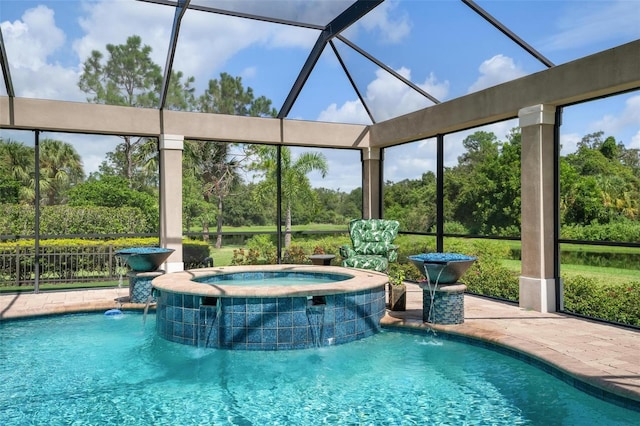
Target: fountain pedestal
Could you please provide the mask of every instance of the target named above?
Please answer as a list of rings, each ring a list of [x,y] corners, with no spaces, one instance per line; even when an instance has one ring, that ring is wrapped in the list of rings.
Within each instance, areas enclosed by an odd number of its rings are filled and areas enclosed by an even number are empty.
[[[157,277],[166,273],[162,269],[150,272],[140,272],[130,271],[126,274],[129,278],[129,289],[130,303],[147,303],[152,295],[152,280]],[[156,303],[155,297],[151,297],[150,303]]]
[[[434,324],[447,325],[460,324],[464,323],[464,293],[467,286],[461,283],[434,286],[426,282],[419,285],[423,290],[423,321]]]

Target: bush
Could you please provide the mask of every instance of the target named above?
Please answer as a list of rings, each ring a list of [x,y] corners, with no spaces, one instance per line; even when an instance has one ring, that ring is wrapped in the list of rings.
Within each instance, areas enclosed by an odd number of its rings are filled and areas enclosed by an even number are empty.
[[[563,277],[564,285],[564,307],[565,311],[577,314],[640,327],[640,282],[632,282],[625,284],[601,284],[594,279],[582,276],[575,276],[571,277]]]
[[[207,259],[210,258],[210,251],[208,243],[200,241],[185,240],[183,243],[183,260],[185,269],[190,269],[205,266],[211,266],[206,264]]]
[[[156,224],[149,224],[145,216],[139,209],[130,207],[100,207],[42,206],[41,210],[40,223],[40,234],[45,235],[95,234],[140,233],[149,232]],[[26,236],[34,234],[35,226],[35,211],[32,206],[20,205],[5,205],[0,205],[0,234],[7,235]]]

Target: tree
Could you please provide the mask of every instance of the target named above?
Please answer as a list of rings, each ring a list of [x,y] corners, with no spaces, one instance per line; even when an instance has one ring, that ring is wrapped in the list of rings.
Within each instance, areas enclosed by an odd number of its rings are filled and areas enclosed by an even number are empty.
[[[35,152],[34,148],[26,146],[21,142],[9,140],[4,141],[0,138],[0,175],[4,178],[3,187],[5,188],[7,200],[14,200],[17,194],[18,201],[15,201],[24,203],[33,202],[35,196],[34,169]]]
[[[62,204],[65,201],[66,193],[70,188],[79,183],[84,179],[84,172],[81,158],[73,146],[67,143],[58,140],[46,139],[40,143],[40,187],[44,194],[44,198],[45,204],[50,205]]]
[[[459,165],[445,171],[445,194],[447,205],[452,208],[445,215],[446,220],[459,222],[472,233],[492,234],[501,233],[518,234],[520,221],[520,131],[512,130],[506,142],[499,141],[493,133],[480,131],[468,136],[462,143],[468,151],[459,157]]]
[[[80,90],[91,95],[87,98],[88,102],[104,104],[146,108],[158,107],[162,78],[161,68],[153,62],[150,56],[152,50],[150,46],[143,45],[140,37],[135,35],[128,38],[125,44],[119,45],[107,44],[106,49],[108,53],[107,59],[100,51],[94,50],[83,65],[83,72],[78,83]],[[102,164],[101,169],[103,173],[120,175],[128,179],[130,187],[148,185],[149,170],[153,170],[155,176],[157,169],[157,142],[155,138],[135,137],[125,135],[122,142],[113,153],[109,153],[107,162]],[[172,72],[170,81],[166,109],[191,109],[194,102],[192,83],[195,80],[191,77],[182,82],[183,73],[179,72]],[[138,175],[138,183],[134,178]]]
[[[280,150],[281,154],[281,164],[282,200],[285,213],[285,247],[289,248],[291,241],[292,207],[294,200],[304,200],[310,207],[315,199],[315,194],[312,190],[307,174],[313,171],[319,171],[324,179],[328,171],[328,167],[326,159],[322,153],[314,152],[303,152],[294,162],[290,148],[282,146]],[[263,145],[254,147],[257,161],[253,163],[251,169],[264,173],[265,180],[259,183],[257,187],[257,198],[261,201],[269,198],[274,200],[277,176],[277,166],[278,162],[277,153],[277,147]]]
[[[244,146],[236,143],[209,141],[187,141],[185,145],[185,157],[186,163],[184,169],[202,179],[202,195],[206,201],[216,203],[216,235],[216,248],[220,248],[222,244],[222,228],[224,220],[224,201],[241,181],[239,173],[247,156],[244,152]],[[274,117],[277,113],[275,109],[271,107],[271,101],[263,96],[255,100],[251,86],[245,90],[240,77],[233,77],[226,73],[220,73],[220,80],[214,79],[210,80],[208,87],[202,95],[197,99],[197,111],[205,113],[210,113],[251,116]],[[203,232],[207,239],[209,227],[209,215],[205,215],[203,223]],[[235,147],[236,151],[232,152]]]
[[[87,181],[77,185],[69,191],[69,205],[77,207],[82,206],[117,207],[133,207],[139,209],[145,217],[146,221],[150,226],[149,232],[157,230],[158,216],[158,206],[155,197],[145,192],[135,190],[130,188],[127,181],[123,177],[117,176],[102,176],[99,178],[91,177]]]

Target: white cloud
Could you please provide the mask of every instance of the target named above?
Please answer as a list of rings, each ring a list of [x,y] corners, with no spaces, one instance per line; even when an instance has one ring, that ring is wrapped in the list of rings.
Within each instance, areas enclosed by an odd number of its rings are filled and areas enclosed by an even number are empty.
[[[11,68],[12,83],[18,97],[56,99],[77,101],[83,99],[83,95],[77,87],[78,75],[75,69],[64,67],[50,59],[64,46],[66,38],[64,32],[56,26],[54,11],[44,6],[40,6],[26,10],[20,19],[13,22],[6,21],[1,23],[3,35]]]
[[[577,150],[578,143],[582,140],[582,136],[577,133],[569,133],[563,134],[561,133],[560,137],[561,151],[561,155],[564,156],[568,154],[573,153]]]
[[[354,31],[357,31],[357,27],[361,26],[365,31],[372,32],[378,29],[380,36],[380,42],[387,44],[395,44],[405,39],[411,33],[411,22],[407,13],[401,13],[397,12],[398,1],[387,0],[370,12],[354,26]],[[346,33],[350,37],[354,37],[355,33]]]
[[[617,116],[608,114],[603,116],[601,119],[595,122],[590,125],[591,128],[601,130],[605,132],[605,134],[617,134],[622,133],[623,129],[630,126],[640,128],[640,95],[636,95],[626,99],[625,106],[621,114]]]
[[[640,130],[638,130],[638,132],[632,137],[630,142],[629,144],[629,148],[634,149],[640,149]]]
[[[336,104],[333,103],[319,114],[318,121],[329,122],[338,122],[358,124],[372,124],[364,108],[359,100],[354,101],[348,101],[338,108]]]
[[[597,43],[622,37],[630,41],[640,37],[640,26],[638,22],[640,14],[640,5],[637,1],[622,0],[614,2],[591,2],[583,4],[576,3],[565,9],[561,17],[556,23],[559,31],[541,42],[540,51],[554,51],[579,48]]]
[[[21,71],[25,69],[36,71],[46,65],[49,57],[54,54],[56,50],[63,46],[65,39],[65,33],[55,25],[53,10],[42,5],[35,8],[26,10],[20,21],[6,22],[1,23],[8,57],[12,66]]]
[[[479,67],[480,75],[476,81],[469,87],[468,93],[475,92],[490,87],[494,86],[503,82],[513,80],[525,75],[527,73],[515,64],[512,58],[499,54],[483,62]]]
[[[392,75],[379,68],[376,72],[376,78],[368,84],[365,96],[365,101],[377,122],[402,115],[432,105],[432,102]],[[367,124],[371,122],[359,100],[350,100],[339,107],[333,103],[320,113],[318,120],[323,121]],[[446,98],[449,88],[449,81],[439,82],[433,73],[422,83],[416,85],[438,99]],[[411,71],[403,67],[396,71],[405,78],[411,82]]]

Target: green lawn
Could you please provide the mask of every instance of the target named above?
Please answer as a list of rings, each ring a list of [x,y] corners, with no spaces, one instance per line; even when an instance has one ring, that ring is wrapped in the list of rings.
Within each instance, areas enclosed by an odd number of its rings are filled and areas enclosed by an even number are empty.
[[[572,276],[581,275],[587,277],[591,277],[596,279],[603,283],[617,283],[621,284],[633,281],[640,281],[640,269],[633,269],[611,268],[581,265],[561,264],[561,275]],[[502,264],[506,267],[519,274],[521,270],[521,262],[518,260],[503,260]]]

